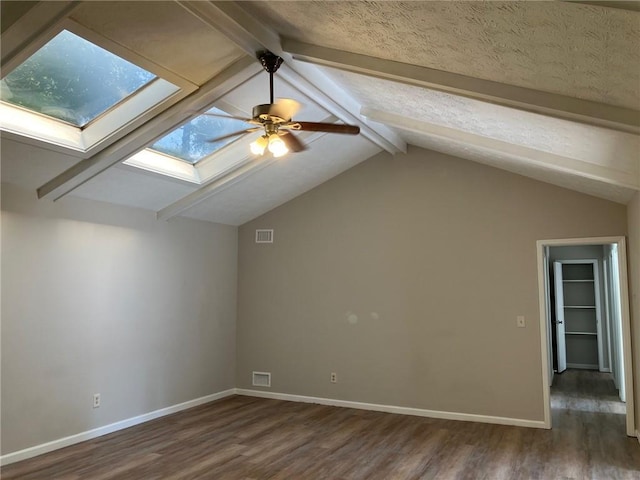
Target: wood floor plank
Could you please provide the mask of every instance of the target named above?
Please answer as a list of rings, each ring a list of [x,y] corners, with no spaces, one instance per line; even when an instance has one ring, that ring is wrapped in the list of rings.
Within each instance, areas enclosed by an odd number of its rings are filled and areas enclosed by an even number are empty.
[[[0,474],[2,480],[188,480],[192,479],[233,480],[412,480],[425,479],[450,480],[479,479],[494,480],[605,479],[636,480],[640,478],[640,447],[636,439],[625,437],[624,405],[617,398],[610,375],[598,372],[569,371],[556,376],[552,394],[553,430],[546,430],[434,419],[240,396],[230,397],[2,468]]]

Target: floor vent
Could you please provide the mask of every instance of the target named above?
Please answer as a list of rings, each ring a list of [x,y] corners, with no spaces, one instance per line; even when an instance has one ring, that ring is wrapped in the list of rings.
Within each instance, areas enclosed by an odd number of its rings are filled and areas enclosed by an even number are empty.
[[[254,370],[253,374],[252,385],[262,387],[271,387],[271,374],[268,372],[255,372]]]
[[[273,229],[257,229],[256,232],[256,243],[273,243]]]

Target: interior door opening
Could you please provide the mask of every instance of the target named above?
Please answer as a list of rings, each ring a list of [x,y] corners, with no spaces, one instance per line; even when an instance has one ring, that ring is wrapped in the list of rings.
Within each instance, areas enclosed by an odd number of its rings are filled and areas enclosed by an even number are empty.
[[[611,378],[626,411],[626,433],[630,436],[635,436],[634,417],[634,402],[632,385],[631,346],[628,285],[626,266],[626,246],[624,237],[568,239],[538,241],[538,268],[541,321],[541,337],[543,372],[543,392],[545,404],[545,425],[551,429],[551,386],[556,375],[569,370],[573,378],[597,378],[600,383]],[[557,377],[557,383],[565,390],[571,381]]]

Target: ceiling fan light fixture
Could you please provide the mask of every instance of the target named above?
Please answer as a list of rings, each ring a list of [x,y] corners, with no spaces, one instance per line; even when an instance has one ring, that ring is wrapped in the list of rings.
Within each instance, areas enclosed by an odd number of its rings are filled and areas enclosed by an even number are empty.
[[[307,149],[304,143],[295,136],[294,132],[301,131],[358,135],[361,129],[356,125],[340,124],[321,122],[293,121],[293,117],[301,107],[300,103],[292,99],[280,99],[274,101],[273,81],[274,73],[282,63],[282,58],[268,51],[259,53],[258,56],[265,70],[269,73],[270,83],[269,87],[270,103],[257,105],[253,109],[252,118],[230,117],[253,125],[249,128],[207,140],[210,144],[224,140],[263,130],[265,134],[250,144],[250,151],[255,155],[264,155],[267,148],[274,157],[281,157],[290,152],[300,152]],[[206,114],[211,116],[228,118],[230,116],[207,113]]]
[[[284,155],[289,151],[285,143],[279,136],[277,133],[269,135],[268,144],[268,150],[272,153],[274,157],[278,158]]]
[[[266,135],[263,135],[250,144],[250,148],[251,152],[255,155],[263,155],[265,150],[269,143],[269,141]]]

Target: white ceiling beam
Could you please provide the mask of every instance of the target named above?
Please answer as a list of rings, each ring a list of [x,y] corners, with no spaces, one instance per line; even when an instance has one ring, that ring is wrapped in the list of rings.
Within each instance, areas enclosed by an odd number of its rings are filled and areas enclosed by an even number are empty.
[[[243,9],[240,2],[215,1],[211,2],[193,1],[177,2],[202,21],[215,28],[250,55],[255,56],[258,52],[266,49],[283,58],[286,69],[279,70],[278,75],[288,75],[288,80],[302,92],[307,94],[321,106],[344,122],[356,124],[360,127],[363,136],[390,153],[406,152],[406,143],[393,131],[383,126],[369,124],[359,116],[360,105],[316,67],[293,62],[292,56],[282,49],[279,35],[268,28],[260,20],[255,18]]]
[[[369,108],[363,108],[362,114],[373,121],[380,122],[399,129],[467,145],[480,149],[486,152],[493,152],[507,155],[513,158],[525,161],[529,164],[535,164],[544,168],[592,179],[613,185],[640,190],[640,182],[637,169],[627,169],[623,170],[580,160],[560,155],[475,134],[418,120],[411,119],[395,114]]]
[[[2,77],[4,77],[39,49],[49,39],[47,35],[81,3],[77,1],[42,1],[37,3],[2,33],[1,51]]]
[[[69,193],[95,176],[139,151],[147,145],[190,118],[195,117],[194,113],[207,108],[218,99],[262,71],[261,67],[253,58],[245,56],[203,85],[195,92],[151,119],[140,127],[90,158],[82,161],[67,170],[42,186],[37,191],[39,198],[48,198],[56,200]]]
[[[347,71],[464,96],[497,104],[630,133],[640,134],[640,111],[547,92],[540,91],[471,77],[434,69],[308,44],[284,38],[281,46],[296,60]]]

